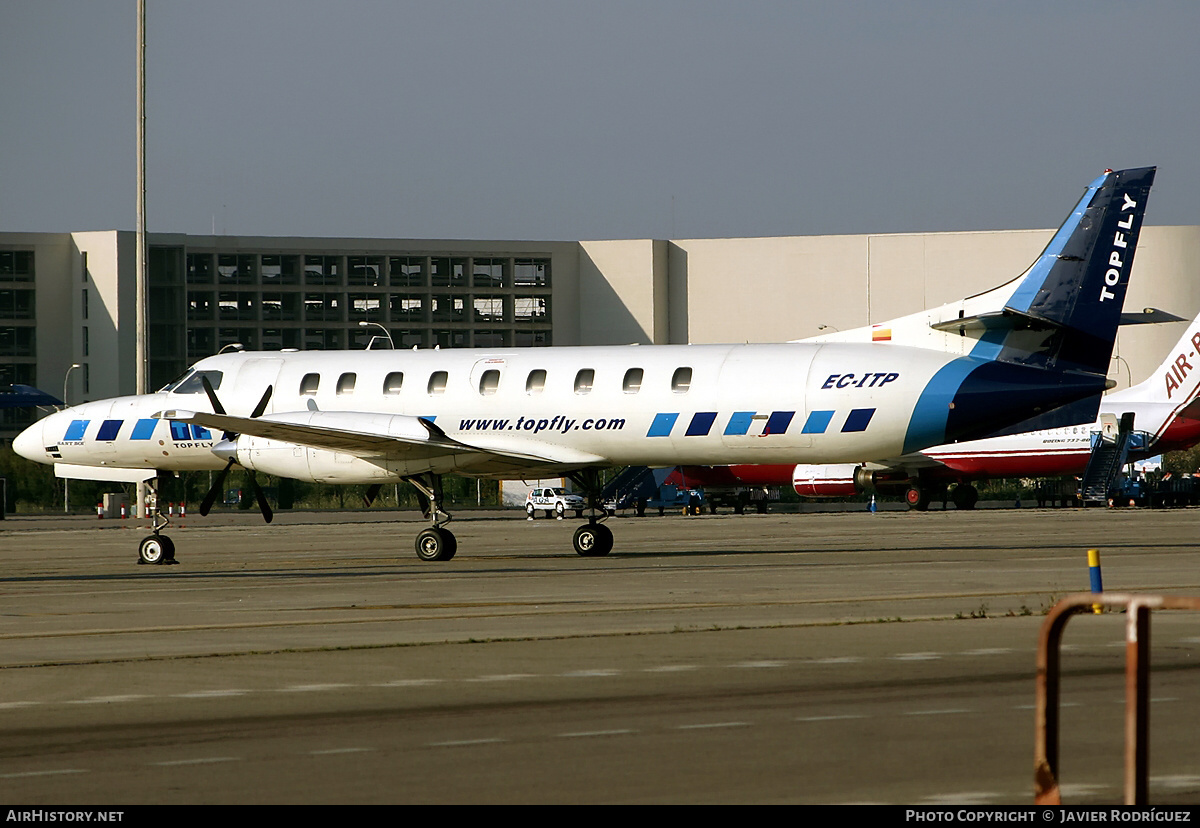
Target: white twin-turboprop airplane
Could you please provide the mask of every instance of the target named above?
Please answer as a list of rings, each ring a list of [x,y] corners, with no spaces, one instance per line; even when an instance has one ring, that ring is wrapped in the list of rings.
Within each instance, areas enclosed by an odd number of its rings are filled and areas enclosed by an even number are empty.
[[[423,560],[449,560],[457,548],[442,503],[440,476],[447,473],[514,480],[568,475],[588,498],[591,518],[574,533],[574,548],[581,556],[605,555],[614,544],[601,507],[599,469],[617,466],[843,463],[902,456],[931,446],[989,436],[1028,420],[1059,425],[1093,420],[1102,394],[1154,167],[1104,173],[1094,181],[1038,259],[1024,274],[1003,287],[874,328],[891,331],[889,345],[860,342],[385,351],[233,352],[207,357],[156,394],[101,400],[58,411],[30,427],[13,441],[19,455],[54,466],[61,477],[129,481],[149,480],[161,471],[222,470],[200,509],[206,514],[234,464],[267,474],[326,483],[371,484],[408,480],[428,499],[431,525],[417,536],[416,551]],[[173,561],[174,545],[161,531],[167,521],[156,513],[153,533],[139,544],[141,563]],[[252,481],[265,518],[272,519],[267,501]]]

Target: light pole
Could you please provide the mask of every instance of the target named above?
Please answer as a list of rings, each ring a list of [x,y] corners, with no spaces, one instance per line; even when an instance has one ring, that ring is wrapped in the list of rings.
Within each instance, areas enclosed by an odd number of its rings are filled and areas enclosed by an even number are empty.
[[[359,327],[367,327],[373,325],[380,328],[384,333],[389,344],[389,348],[394,350],[394,342],[389,330],[383,325],[377,322],[359,321],[358,323]],[[368,349],[370,349],[370,342],[368,342]]]
[[[83,366],[79,363],[74,363],[66,370],[64,377],[62,402],[63,400],[64,410],[69,407],[68,396],[68,387],[69,377],[72,371]],[[64,514],[69,514],[69,479],[64,476]]]
[[[135,394],[146,395],[148,388],[147,367],[148,363],[147,344],[148,327],[147,304],[148,265],[146,181],[146,54],[146,0],[137,0],[137,60],[136,67],[137,97],[136,116],[137,184],[135,302]],[[134,514],[137,518],[146,518],[146,481],[136,483],[136,504]]]
[[[64,407],[69,407],[68,396],[68,383],[70,374],[74,370],[82,367],[82,364],[78,363],[73,363],[67,370],[64,376],[62,402],[63,400]]]

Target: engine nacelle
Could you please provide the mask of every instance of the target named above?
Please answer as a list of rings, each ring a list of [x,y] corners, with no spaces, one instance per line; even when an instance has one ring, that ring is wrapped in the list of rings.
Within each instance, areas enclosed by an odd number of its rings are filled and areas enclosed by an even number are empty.
[[[436,448],[414,450],[409,457],[405,451],[390,452],[388,456],[376,455],[325,448],[313,448],[286,441],[243,434],[237,437],[235,451],[237,462],[245,467],[277,476],[324,483],[353,484],[368,484],[397,481],[407,476],[431,472],[439,474],[453,472],[466,465],[466,458],[455,452],[440,454]],[[279,415],[267,415],[264,420],[377,436],[401,438],[402,443],[415,444],[434,442],[429,431],[414,417],[403,415],[380,415],[351,412],[293,412]]]
[[[803,497],[816,498],[846,497],[868,493],[901,494],[912,485],[913,479],[904,469],[870,471],[865,466],[852,464],[802,465],[793,468],[793,486],[796,492]]]
[[[793,487],[800,496],[813,498],[854,496],[869,488],[871,474],[861,466],[850,464],[816,465],[800,464],[793,469]]]

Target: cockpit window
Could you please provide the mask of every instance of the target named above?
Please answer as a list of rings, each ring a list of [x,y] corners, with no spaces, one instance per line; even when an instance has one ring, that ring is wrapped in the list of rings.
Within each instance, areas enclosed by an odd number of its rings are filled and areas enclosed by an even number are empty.
[[[177,394],[201,394],[205,393],[202,382],[202,378],[206,377],[214,390],[219,390],[223,375],[221,371],[209,370],[205,371],[194,371],[186,375],[180,380],[175,383],[164,388],[164,390],[171,391]]]
[[[177,386],[185,379],[190,376],[193,370],[189,368],[184,374],[176,378],[169,383],[158,390],[159,393],[163,393],[172,391]]]

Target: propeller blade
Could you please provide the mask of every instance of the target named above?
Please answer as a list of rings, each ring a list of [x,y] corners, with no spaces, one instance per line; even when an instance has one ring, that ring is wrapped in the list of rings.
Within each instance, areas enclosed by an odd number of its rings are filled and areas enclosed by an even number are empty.
[[[200,515],[207,516],[222,490],[226,476],[236,461],[236,456],[229,460],[224,469],[220,471],[215,481],[200,506]],[[266,522],[270,523],[273,518],[273,512],[256,480],[254,472],[249,470],[249,482],[255,493],[258,504]],[[207,376],[202,374],[201,382],[215,413],[223,415],[227,413],[219,400]],[[250,417],[257,418],[266,410],[274,388],[269,385]],[[226,431],[222,437],[226,440],[234,440],[239,435]]]
[[[221,404],[206,374],[201,374],[201,382],[213,408],[214,413],[222,415],[227,413]]]
[[[236,459],[230,459],[224,469],[219,472],[212,486],[202,502],[199,511],[202,516],[207,516],[217,497],[223,487],[226,476],[231,468],[235,463]]]
[[[250,416],[252,419],[260,417],[264,412],[272,395],[273,390],[273,386],[267,386],[264,394]]]
[[[363,499],[365,506],[370,507],[381,491],[381,484],[372,484],[363,496]]]
[[[253,490],[261,512],[264,518],[265,522],[270,523],[273,519],[273,512],[261,488],[258,484],[256,478],[256,473],[252,470],[248,470],[248,479]]]
[[[215,414],[225,415],[226,412],[218,398],[206,374],[201,374],[201,383],[212,406]],[[228,431],[224,431],[222,437],[226,440],[236,439],[236,434]]]

